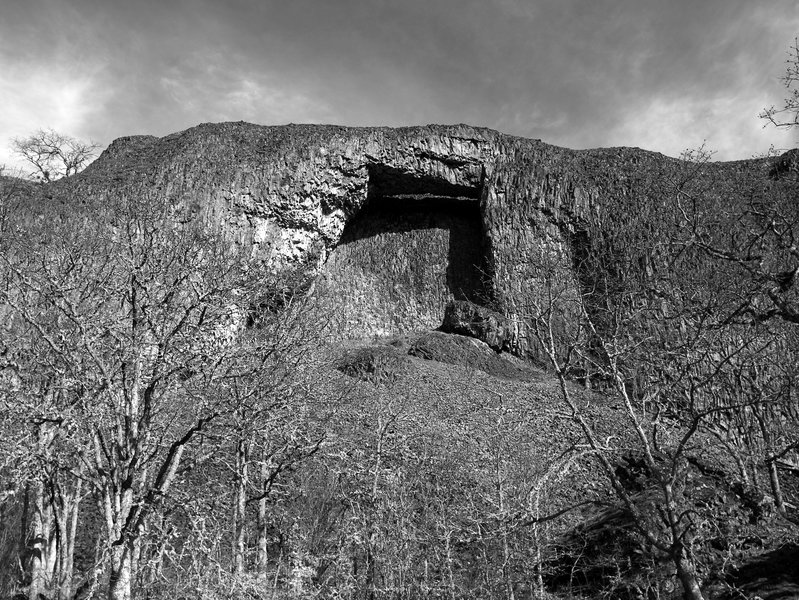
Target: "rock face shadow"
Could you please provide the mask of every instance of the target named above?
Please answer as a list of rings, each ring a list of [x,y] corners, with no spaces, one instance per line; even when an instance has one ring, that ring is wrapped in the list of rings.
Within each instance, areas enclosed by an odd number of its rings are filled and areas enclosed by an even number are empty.
[[[455,185],[439,179],[413,177],[385,167],[371,169],[367,201],[361,212],[348,223],[339,242],[322,270],[317,290],[336,316],[337,333],[350,337],[393,334],[439,327],[447,304],[452,298],[482,304],[488,301],[484,236],[479,201],[481,188]]]

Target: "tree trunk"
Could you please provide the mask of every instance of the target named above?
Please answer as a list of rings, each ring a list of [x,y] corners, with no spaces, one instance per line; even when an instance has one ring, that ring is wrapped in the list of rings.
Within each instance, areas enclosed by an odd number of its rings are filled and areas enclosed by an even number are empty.
[[[62,600],[68,600],[72,595],[71,591],[75,544],[83,480],[77,479],[73,494],[65,499],[64,519],[65,539],[61,541],[60,556],[60,568],[58,598]]]
[[[752,486],[760,491],[759,462],[753,457],[750,462]]]
[[[673,558],[677,569],[677,573],[683,587],[685,600],[704,600],[699,583],[694,563],[691,559],[685,556],[685,549],[678,550],[678,555]]]
[[[515,596],[513,584],[510,571],[511,553],[508,537],[508,530],[505,511],[505,495],[502,469],[498,468],[496,474],[496,485],[498,494],[500,514],[503,518],[502,533],[503,560],[502,569],[503,584],[505,591],[505,598],[509,600],[515,600]]]
[[[779,476],[777,469],[773,439],[768,425],[764,416],[758,410],[755,414],[759,424],[765,447],[766,460],[765,461],[769,474],[770,485],[774,499],[776,509],[781,515],[785,515],[786,511],[782,494]]]
[[[258,529],[257,542],[257,572],[262,575],[266,574],[268,566],[267,511],[267,499],[262,488],[262,496],[259,500],[258,507],[258,521],[257,525]],[[260,471],[261,486],[264,486],[268,476],[268,469],[266,461],[262,460]]]
[[[445,541],[446,561],[451,600],[456,600],[457,595],[456,590],[453,568],[453,561],[451,545],[450,532],[446,533]]]
[[[27,576],[30,582],[28,593],[29,600],[38,600],[39,595],[44,595],[47,584],[47,578],[46,567],[48,562],[47,557],[49,549],[49,521],[48,516],[49,512],[45,507],[47,501],[44,492],[44,483],[41,479],[37,478],[32,490],[32,510],[29,523],[29,535],[26,541],[27,567]]]
[[[535,569],[536,591],[537,595],[543,598],[545,594],[545,588],[543,576],[543,558],[541,550],[541,544],[538,527],[538,524],[534,524],[532,530],[535,547],[535,556],[536,562]],[[540,516],[538,510],[536,510],[536,517]]]
[[[108,596],[108,600],[131,600],[131,595],[133,568],[133,553],[128,541],[114,547],[112,551],[112,560]]]
[[[246,497],[247,479],[247,454],[245,442],[241,441],[237,445],[236,453],[237,483],[234,505],[234,528],[233,551],[233,569],[235,574],[239,575],[243,573],[245,568]]]
[[[780,482],[779,474],[777,468],[777,462],[772,456],[767,462],[769,478],[776,509],[781,515],[785,516],[786,510]]]
[[[374,600],[375,596],[375,589],[376,585],[375,578],[376,569],[375,564],[375,559],[373,551],[374,539],[374,535],[371,531],[371,516],[368,527],[366,539],[366,576],[365,587],[367,595],[366,597],[370,600]]]

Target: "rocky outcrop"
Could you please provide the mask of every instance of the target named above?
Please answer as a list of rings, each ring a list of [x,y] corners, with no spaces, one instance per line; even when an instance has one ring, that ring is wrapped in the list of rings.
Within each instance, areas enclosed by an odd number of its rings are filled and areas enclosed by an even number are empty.
[[[504,350],[512,340],[512,333],[507,319],[499,313],[483,306],[467,301],[453,301],[447,304],[441,329],[444,332],[468,336],[482,341],[497,352]]]
[[[474,338],[455,334],[447,334],[437,331],[422,333],[411,345],[408,351],[409,355],[428,360],[457,365],[479,370],[493,376],[505,379],[513,379],[521,381],[532,381],[540,379],[540,372],[518,359],[506,354],[500,355],[483,342]]]
[[[628,148],[574,151],[470,126],[433,126],[392,129],[294,125],[269,128],[245,123],[205,124],[164,138],[144,136],[118,139],[82,174],[58,185],[87,197],[104,198],[108,194],[160,196],[183,205],[199,218],[223,223],[237,243],[248,245],[277,272],[287,266],[307,265],[318,275],[312,289],[329,311],[338,336],[355,337],[436,328],[442,323],[447,303],[458,300],[495,308],[505,317],[501,345],[522,354],[533,349],[525,323],[545,281],[554,277],[575,289],[589,281],[574,260],[582,249],[608,233],[634,227],[643,207],[664,198],[664,187],[677,181],[685,163],[654,153]],[[717,188],[719,196],[735,192],[729,182],[739,177],[768,173],[768,160],[704,165],[700,174],[704,186]]]
[[[413,371],[413,365],[407,353],[391,345],[382,345],[351,350],[338,359],[337,369],[343,373],[351,377],[376,384],[389,384],[394,382],[401,376]]]

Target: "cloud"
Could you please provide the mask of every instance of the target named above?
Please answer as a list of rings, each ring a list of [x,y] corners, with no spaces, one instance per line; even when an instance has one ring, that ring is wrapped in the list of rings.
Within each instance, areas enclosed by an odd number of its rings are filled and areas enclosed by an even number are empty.
[[[755,116],[761,108],[758,97],[744,97],[732,96],[717,98],[711,101],[694,98],[656,98],[629,111],[629,117],[615,130],[607,134],[609,145],[628,145],[630,140],[636,140],[638,146],[648,149],[654,149],[670,156],[679,156],[684,150],[697,148],[703,144],[714,153],[714,160],[729,160],[747,158],[767,152],[770,146],[783,149],[791,145],[791,133],[765,127]]]
[[[668,54],[672,61],[663,56],[651,55],[641,69],[646,74],[630,96],[622,119],[606,132],[606,143],[616,145],[628,144],[635,139],[635,145],[676,156],[688,148],[695,148],[704,143],[715,152],[715,160],[728,160],[746,158],[768,151],[770,146],[783,149],[793,144],[791,133],[767,127],[758,116],[779,92],[779,77],[783,71],[782,59],[790,41],[791,28],[795,25],[799,28],[799,11],[794,19],[789,13],[784,20],[774,21],[774,14],[757,8],[738,14],[733,20],[722,21],[707,29],[703,38],[683,54],[683,64],[674,63],[675,54]]]
[[[309,93],[293,88],[285,83],[271,82],[260,74],[249,72],[230,73],[219,66],[206,67],[205,77],[186,77],[186,69],[171,69],[160,78],[159,83],[172,105],[181,107],[182,111],[189,114],[197,121],[216,121],[243,120],[257,122],[286,122],[293,120],[300,122],[317,122],[332,118],[332,114],[324,102],[314,99]]]
[[[117,136],[144,133],[163,135],[206,121],[245,120],[261,123],[322,122],[350,125],[397,125],[465,122],[570,147],[636,145],[673,154],[704,139],[728,158],[748,156],[785,137],[762,129],[755,115],[765,106],[782,101],[779,80],[786,50],[799,29],[799,6],[792,0],[753,3],[742,0],[673,1],[485,0],[291,0],[228,0],[142,0],[120,3],[97,0],[28,0],[11,4],[0,22],[0,62],[9,66],[0,73],[0,136],[22,135],[44,125],[107,144]]]

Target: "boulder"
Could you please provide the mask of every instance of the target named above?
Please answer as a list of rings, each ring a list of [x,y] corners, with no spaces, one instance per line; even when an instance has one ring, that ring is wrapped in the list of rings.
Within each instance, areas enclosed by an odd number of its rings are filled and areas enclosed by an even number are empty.
[[[447,304],[443,321],[440,330],[446,333],[453,333],[475,338],[484,342],[494,350],[499,352],[508,347],[511,341],[513,331],[507,318],[499,313],[487,308],[465,300],[454,300]]]
[[[536,369],[520,360],[507,354],[498,354],[482,341],[473,338],[455,334],[446,334],[439,331],[433,331],[421,335],[412,344],[408,351],[409,355],[428,360],[480,370],[490,375],[506,379],[525,381],[535,381],[540,379],[540,372]]]
[[[405,352],[393,346],[373,346],[356,349],[345,353],[338,361],[337,369],[348,376],[361,380],[377,384],[384,383],[392,383],[400,377],[413,369],[412,361]]]

